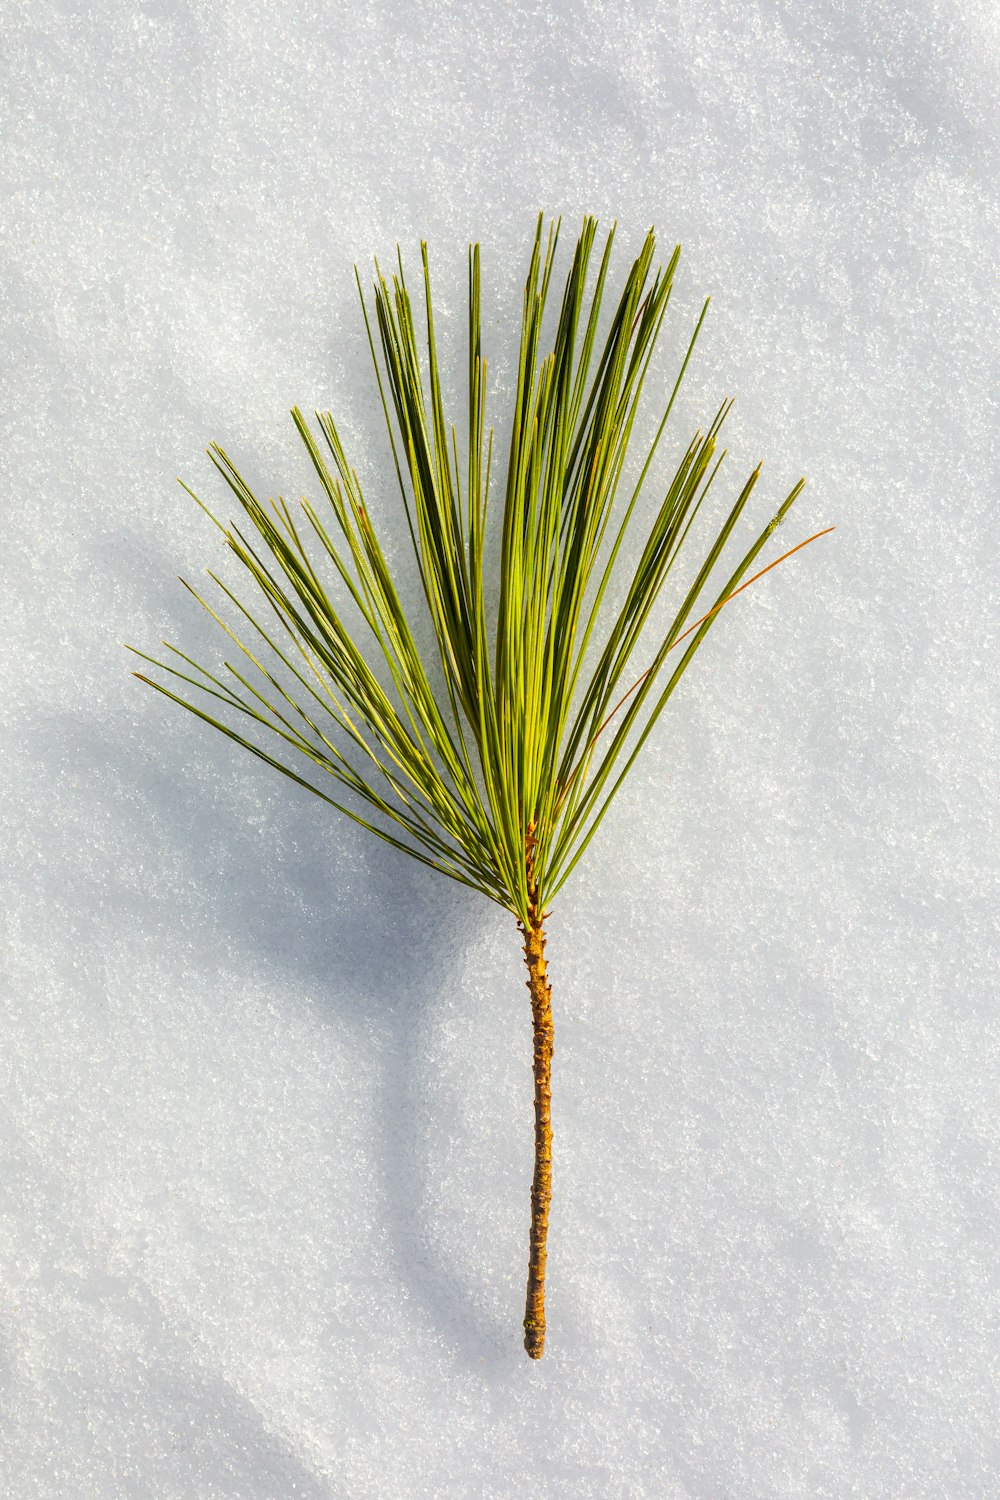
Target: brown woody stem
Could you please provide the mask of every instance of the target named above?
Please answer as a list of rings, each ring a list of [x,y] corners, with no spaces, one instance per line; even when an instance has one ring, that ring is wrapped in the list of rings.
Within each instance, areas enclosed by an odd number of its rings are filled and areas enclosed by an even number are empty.
[[[524,1344],[527,1354],[534,1360],[542,1357],[545,1339],[544,1297],[548,1216],[551,1196],[552,1140],[551,1117],[551,1061],[553,1050],[553,1028],[550,987],[546,975],[544,916],[538,909],[532,873],[533,828],[528,836],[529,924],[522,927],[525,959],[529,975],[527,983],[532,1006],[535,1122],[535,1156],[531,1195],[531,1219]]]

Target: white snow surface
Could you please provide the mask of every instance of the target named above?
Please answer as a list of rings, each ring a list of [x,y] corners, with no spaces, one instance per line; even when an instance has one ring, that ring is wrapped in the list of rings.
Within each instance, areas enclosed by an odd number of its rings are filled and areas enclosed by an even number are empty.
[[[723,0],[248,5],[108,0],[92,7],[9,0],[3,39],[3,806],[0,1120],[0,1491],[15,1500],[391,1500],[425,1497],[710,1500],[975,1500],[998,1493],[999,1177],[997,969],[997,12],[990,0]],[[315,492],[287,409],[333,409],[376,514],[391,531],[400,517],[352,273],[401,250],[412,277],[427,238],[451,383],[460,391],[466,244],[481,240],[493,419],[502,431],[529,243],[538,209],[561,214],[570,241],[585,211],[619,223],[615,277],[654,223],[664,258],[681,241],[681,271],[645,409],[656,408],[705,294],[714,300],[667,446],[675,455],[730,393],[728,495],[763,456],[758,525],[803,472],[810,484],[767,556],[827,525],[838,528],[727,607],[552,916],[555,1149],[546,1357],[535,1365],[521,1351],[531,1149],[530,1019],[514,919],[382,845],[133,679],[123,641],[223,660],[223,639],[176,580],[226,563],[218,535],[175,476],[231,514],[203,447],[218,439],[266,494]]]

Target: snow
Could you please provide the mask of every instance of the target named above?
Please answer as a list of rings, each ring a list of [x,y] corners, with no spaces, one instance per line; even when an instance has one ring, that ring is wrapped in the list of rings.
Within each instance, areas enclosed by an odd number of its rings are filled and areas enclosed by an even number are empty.
[[[727,0],[540,5],[107,3],[91,7],[9,5],[4,60],[3,348],[4,632],[0,1110],[0,1472],[16,1500],[383,1500],[386,1496],[694,1500],[968,1500],[995,1495],[998,1337],[996,372],[997,12],[983,0]],[[460,328],[466,242],[480,239],[499,428],[529,236],[538,210],[619,220],[618,273],[650,223],[684,246],[663,372],[709,292],[714,299],[672,441],[676,445],[731,393],[729,486],[765,457],[761,520],[803,471],[811,482],[781,538],[839,528],[730,606],[552,916],[555,1154],[547,1356],[536,1366],[520,1350],[531,1156],[530,1024],[513,919],[381,846],[133,680],[121,641],[216,652],[216,635],[175,579],[220,563],[217,536],[174,478],[225,504],[202,448],[215,438],[270,492],[309,483],[287,408],[333,408],[369,493],[394,506],[351,268],[429,241],[443,333]]]

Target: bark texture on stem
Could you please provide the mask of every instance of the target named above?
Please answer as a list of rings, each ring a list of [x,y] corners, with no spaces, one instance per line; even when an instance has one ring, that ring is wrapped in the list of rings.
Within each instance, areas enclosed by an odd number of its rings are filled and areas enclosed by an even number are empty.
[[[546,975],[544,914],[538,911],[532,873],[533,829],[528,840],[529,894],[531,898],[529,925],[522,926],[525,960],[529,975],[527,983],[532,1006],[535,1125],[535,1156],[531,1195],[531,1219],[524,1344],[527,1354],[535,1360],[543,1356],[545,1338],[545,1318],[544,1301],[547,1229],[551,1191],[552,1149],[551,1108],[551,1061],[553,1050],[553,1028],[550,987]]]

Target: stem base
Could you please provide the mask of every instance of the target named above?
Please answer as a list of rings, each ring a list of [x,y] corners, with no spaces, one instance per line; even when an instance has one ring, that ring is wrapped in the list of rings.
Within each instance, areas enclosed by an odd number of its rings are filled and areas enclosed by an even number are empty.
[[[535,1156],[531,1195],[531,1228],[526,1302],[524,1348],[531,1359],[541,1359],[544,1349],[546,1324],[544,1302],[548,1218],[551,1195],[552,1143],[551,1112],[551,1060],[553,1052],[553,1027],[550,986],[547,979],[543,917],[533,912],[530,924],[522,928],[525,960],[529,975],[527,983],[531,1000],[533,1027],[533,1055],[535,1126]]]

